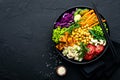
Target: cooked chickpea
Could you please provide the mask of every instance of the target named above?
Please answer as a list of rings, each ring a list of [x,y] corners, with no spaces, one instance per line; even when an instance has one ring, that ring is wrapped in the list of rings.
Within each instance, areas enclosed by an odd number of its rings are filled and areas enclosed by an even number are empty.
[[[76,41],[78,41],[78,38],[76,38]]]
[[[72,32],[72,35],[76,34],[74,33],[76,32]]]
[[[89,28],[90,27],[82,26],[78,28],[77,28],[72,31],[72,33],[71,37],[75,37],[75,40],[78,42],[75,44],[79,44],[81,42],[85,42],[83,43],[88,44],[92,37],[89,32],[88,30]]]
[[[81,38],[77,39],[81,41]]]
[[[71,35],[71,37],[74,37],[74,35]]]
[[[76,32],[79,30],[75,29],[75,33]]]

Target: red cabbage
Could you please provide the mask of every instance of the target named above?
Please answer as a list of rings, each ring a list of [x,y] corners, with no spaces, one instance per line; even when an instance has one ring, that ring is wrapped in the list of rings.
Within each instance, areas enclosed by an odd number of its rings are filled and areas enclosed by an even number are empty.
[[[70,13],[64,13],[64,14],[61,19],[57,22],[55,23],[55,27],[61,26],[62,27],[69,27],[72,22],[74,22],[74,21],[73,17],[74,19],[73,13],[74,12]]]

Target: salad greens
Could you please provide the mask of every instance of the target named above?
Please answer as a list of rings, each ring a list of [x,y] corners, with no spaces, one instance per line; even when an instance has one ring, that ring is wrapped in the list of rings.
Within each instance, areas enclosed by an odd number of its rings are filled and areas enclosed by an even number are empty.
[[[89,11],[89,9],[80,9],[80,8],[76,10],[74,14],[75,17],[78,13],[79,14],[82,15]]]
[[[70,25],[68,29],[68,32],[71,33],[73,29],[80,27],[80,24],[76,23],[74,23]]]
[[[82,12],[82,9],[77,9],[74,14],[74,16],[75,16],[80,13],[81,10]]]
[[[53,30],[53,34],[52,39],[55,43],[59,43],[59,40],[62,35],[68,30],[67,28],[63,28],[57,27],[57,28]]]
[[[73,29],[80,27],[80,25],[76,23],[75,24],[71,24],[67,29],[66,27],[60,28],[60,26],[57,27],[57,28],[53,30],[53,34],[52,39],[55,43],[59,43],[59,40],[62,35],[66,32],[67,32],[71,33]]]
[[[83,9],[80,11],[80,15],[84,15],[85,13],[89,11],[89,9]]]
[[[81,49],[81,53],[82,53],[79,57],[79,58],[84,57],[85,53],[89,50],[88,49],[86,46],[82,41],[80,44]]]
[[[99,26],[101,25],[97,25],[95,26],[90,30],[89,31],[94,37],[94,38],[99,40],[100,39],[105,39],[104,34],[101,27]],[[107,31],[109,30],[107,29],[109,28],[105,27]],[[106,25],[105,22],[104,25]]]

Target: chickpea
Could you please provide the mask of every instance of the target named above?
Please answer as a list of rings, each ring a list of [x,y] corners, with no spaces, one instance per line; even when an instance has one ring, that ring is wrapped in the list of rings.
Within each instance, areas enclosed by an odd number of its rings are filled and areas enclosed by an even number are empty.
[[[79,33],[76,33],[76,35],[79,35]]]
[[[75,33],[76,32],[79,30],[75,29]]]
[[[80,37],[83,39],[81,40],[84,40],[84,36]]]
[[[89,41],[88,37],[86,40],[87,41]]]
[[[80,42],[77,42],[77,45],[80,45]]]
[[[81,32],[79,29],[78,33],[80,34]]]
[[[81,35],[82,34],[85,32],[81,31]]]
[[[74,35],[71,35],[71,37],[74,37]]]
[[[86,36],[89,36],[91,34],[87,33],[86,32]]]
[[[93,36],[91,36],[88,30],[90,27],[89,28],[86,24],[86,26],[82,26],[73,30],[72,33],[71,37],[75,37],[75,38],[78,43],[77,44],[81,42],[85,42],[83,43],[88,44],[91,39]]]
[[[87,45],[89,42],[86,42]]]
[[[79,31],[81,31],[80,27],[78,30]]]
[[[76,34],[74,33],[76,32],[72,32],[72,35]]]
[[[78,41],[78,38],[76,38],[76,41]]]
[[[76,35],[76,38],[78,38],[78,35]]]
[[[85,40],[82,41],[85,42]]]
[[[81,34],[79,34],[79,37],[81,37]]]
[[[79,40],[82,40],[80,37]]]
[[[91,36],[89,36],[89,39],[91,39]]]

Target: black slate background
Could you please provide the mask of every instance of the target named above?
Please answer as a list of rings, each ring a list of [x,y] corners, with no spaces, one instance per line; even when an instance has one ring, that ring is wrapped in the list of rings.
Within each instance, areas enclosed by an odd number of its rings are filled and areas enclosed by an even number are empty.
[[[65,0],[0,0],[0,80],[47,80],[51,77],[55,78],[55,80],[82,80],[80,74],[79,67],[76,65],[71,64],[61,60],[61,59],[57,54],[55,51],[54,47],[51,40],[51,36],[53,25],[53,24],[60,14],[64,12],[66,10],[73,7],[80,6],[87,6],[91,7],[91,5],[90,1],[92,1],[97,4],[96,5],[100,13],[107,19],[110,29],[110,38],[114,41],[120,43],[120,9],[120,1],[118,0],[69,0],[71,1]],[[68,71],[67,75],[64,77],[58,77],[55,73],[55,69],[58,65],[62,65],[61,64],[66,66],[66,67]],[[118,69],[110,78],[110,80],[116,80],[120,78],[120,69]]]

